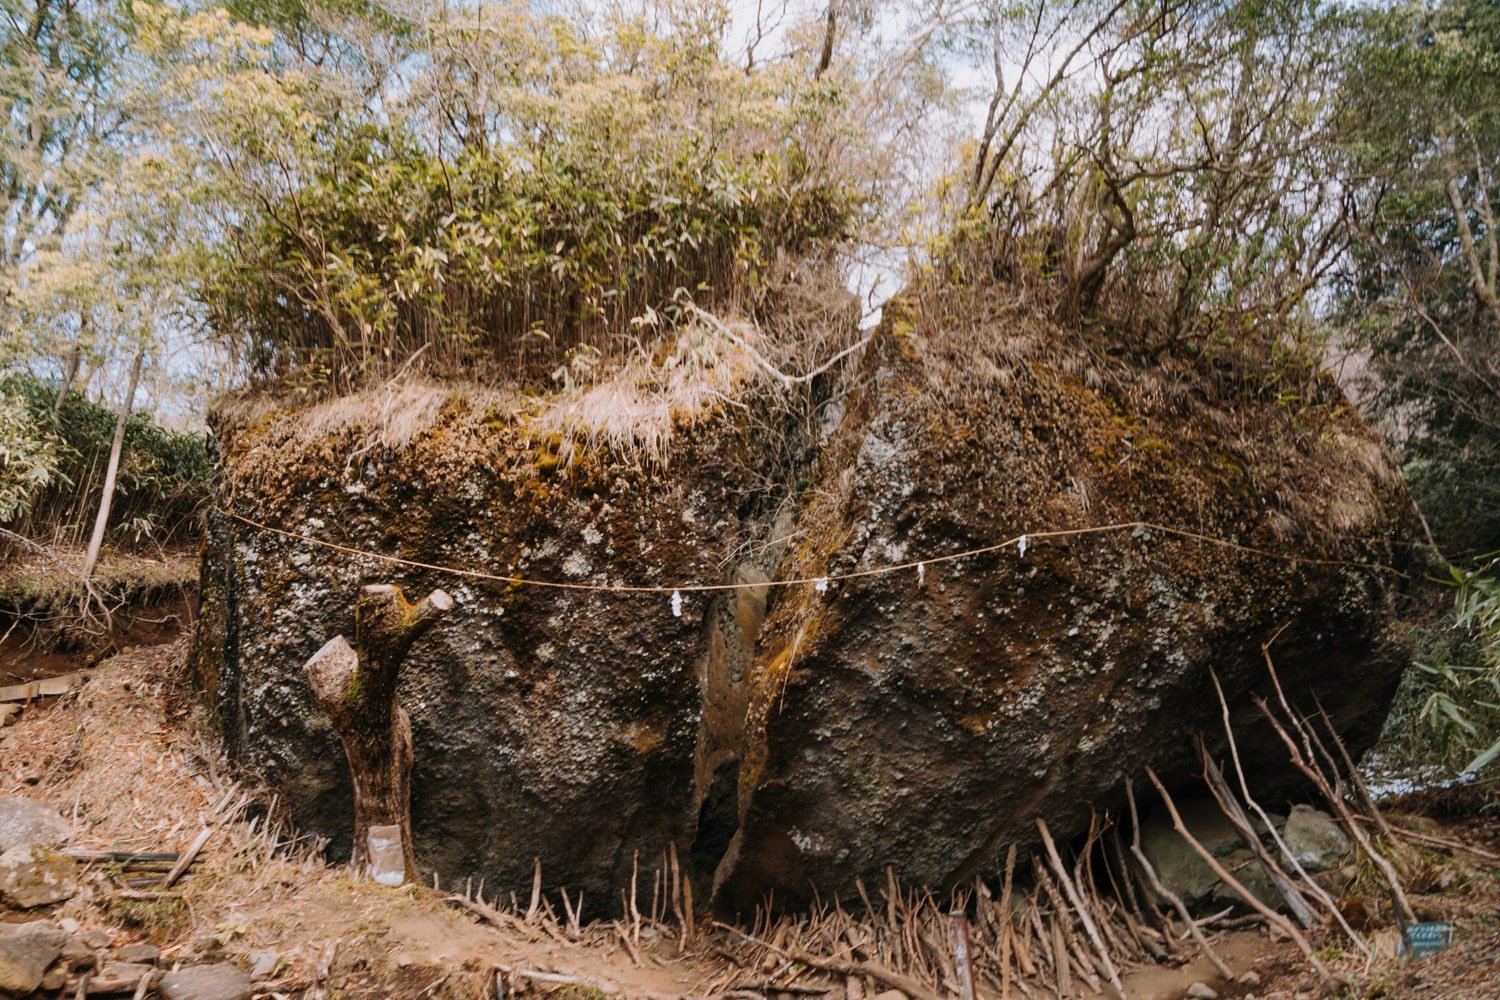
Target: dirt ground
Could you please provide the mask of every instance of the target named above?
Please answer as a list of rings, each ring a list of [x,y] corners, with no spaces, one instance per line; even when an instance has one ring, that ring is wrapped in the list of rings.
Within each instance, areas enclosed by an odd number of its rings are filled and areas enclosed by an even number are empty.
[[[181,551],[146,554],[107,552],[95,572],[95,600],[89,601],[77,574],[85,554],[78,548],[54,547],[39,551],[0,547],[0,687],[59,675],[97,664],[122,647],[163,644],[192,625],[196,602],[198,559],[195,552]]]
[[[0,921],[67,918],[106,932],[115,948],[138,940],[159,945],[164,966],[219,957],[262,970],[257,997],[422,998],[495,997],[497,972],[505,973],[508,992],[549,989],[566,1000],[598,1000],[607,994],[645,998],[733,996],[741,1000],[875,997],[889,985],[857,976],[831,975],[747,946],[742,938],[702,923],[693,946],[683,950],[677,929],[616,923],[569,929],[565,920],[528,922],[500,913],[488,924],[431,887],[384,888],[323,863],[314,846],[297,837],[270,797],[226,770],[184,672],[185,640],[128,650],[89,672],[88,683],[49,705],[35,707],[0,733],[0,796],[19,795],[47,801],[74,823],[73,849],[182,852],[204,828],[213,831],[191,873],[168,894],[128,885],[131,873],[106,864],[93,866],[78,897],[48,911],[0,914]],[[1271,940],[1261,927],[1220,933],[1214,944],[1243,982],[1222,983],[1205,961],[1127,970],[1123,978],[1129,1000],[1181,998],[1194,983],[1206,983],[1224,998],[1365,997],[1500,998],[1500,867],[1468,857],[1462,878],[1415,900],[1419,908],[1458,925],[1458,945],[1439,955],[1409,963],[1386,959],[1367,968],[1330,948],[1328,964],[1353,972],[1353,986],[1321,984],[1289,942]],[[1441,835],[1494,851],[1500,826],[1470,817],[1402,817]],[[997,994],[981,987],[980,1000],[995,1000]],[[1034,986],[1013,996],[1043,996]]]

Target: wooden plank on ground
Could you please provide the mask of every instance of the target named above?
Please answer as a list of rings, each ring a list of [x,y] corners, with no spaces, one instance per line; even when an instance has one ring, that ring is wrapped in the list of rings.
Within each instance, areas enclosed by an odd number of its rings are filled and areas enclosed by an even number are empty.
[[[0,687],[0,703],[28,702],[43,697],[55,697],[66,693],[81,684],[85,676],[79,672],[66,674],[14,685]]]

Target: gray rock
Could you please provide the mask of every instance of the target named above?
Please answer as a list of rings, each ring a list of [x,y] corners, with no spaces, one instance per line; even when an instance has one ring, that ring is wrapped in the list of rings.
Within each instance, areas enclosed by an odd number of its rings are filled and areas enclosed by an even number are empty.
[[[1224,858],[1224,865],[1237,881],[1252,893],[1260,901],[1274,909],[1281,909],[1285,902],[1268,874],[1248,848],[1241,848]],[[1244,900],[1238,892],[1223,882],[1215,882],[1211,897],[1215,904],[1245,906]]]
[[[1219,995],[1215,990],[1204,983],[1200,982],[1195,982],[1186,990],[1186,996],[1195,1000],[1217,1000]]]
[[[1309,871],[1321,871],[1337,866],[1349,851],[1348,838],[1328,814],[1306,805],[1299,804],[1293,807],[1282,831],[1282,836],[1292,854],[1300,864]]]
[[[1142,848],[1165,887],[1191,905],[1209,897],[1219,885],[1219,877],[1176,830],[1164,809],[1159,809],[1142,822]],[[1185,799],[1177,804],[1184,822],[1195,838],[1216,857],[1230,857],[1240,845],[1237,833],[1212,799]]]
[[[0,900],[15,908],[26,909],[54,904],[69,899],[78,892],[80,870],[78,864],[64,855],[40,846],[22,845],[0,854]]]
[[[159,988],[165,1000],[248,1000],[251,994],[251,978],[242,970],[232,964],[222,963],[185,968],[165,974],[160,981]]]
[[[144,943],[133,943],[121,947],[116,954],[117,960],[128,963],[136,963],[155,964],[160,961],[161,953],[160,948]]]
[[[53,924],[38,921],[19,925],[0,924],[0,992],[23,996],[36,989],[41,983],[48,968],[60,954],[67,934]]]
[[[258,949],[250,952],[248,956],[252,964],[250,975],[252,981],[260,981],[268,978],[273,975],[280,960],[280,953],[274,949]]]
[[[109,933],[99,928],[91,928],[80,933],[76,938],[83,947],[94,950],[109,948],[112,943],[113,939]]]
[[[18,846],[33,845],[56,847],[66,844],[72,837],[71,827],[56,810],[42,802],[22,797],[0,797],[0,855]]]

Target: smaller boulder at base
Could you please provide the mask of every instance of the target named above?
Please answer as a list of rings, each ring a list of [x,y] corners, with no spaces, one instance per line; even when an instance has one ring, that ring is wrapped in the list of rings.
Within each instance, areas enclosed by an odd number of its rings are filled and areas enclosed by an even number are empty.
[[[27,909],[55,904],[71,898],[79,891],[79,865],[67,856],[40,846],[22,845],[0,854],[0,901],[19,909]]]
[[[1300,804],[1293,806],[1282,832],[1283,838],[1294,858],[1309,871],[1323,871],[1337,866],[1349,850],[1349,843],[1345,834],[1328,814],[1307,805]]]
[[[67,843],[72,837],[71,827],[56,810],[42,802],[22,797],[0,797],[0,855],[18,846],[35,845],[58,847]]]
[[[61,953],[66,933],[51,923],[37,921],[18,925],[0,924],[0,994],[23,996],[37,989],[49,967]]]
[[[185,968],[165,974],[161,979],[159,987],[165,1000],[248,1000],[251,994],[250,978],[245,972],[232,964],[222,963]]]

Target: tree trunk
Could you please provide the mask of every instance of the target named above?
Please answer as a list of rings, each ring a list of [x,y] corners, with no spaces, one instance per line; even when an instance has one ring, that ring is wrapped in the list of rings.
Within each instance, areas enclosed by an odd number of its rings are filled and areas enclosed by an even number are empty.
[[[123,447],[123,441],[139,379],[145,352],[144,345],[138,349],[133,364],[124,403],[118,417],[102,490],[100,504],[81,575],[86,581],[91,579],[101,550],[108,521]]]
[[[400,669],[413,643],[455,605],[451,596],[437,589],[416,605],[409,603],[400,587],[382,584],[363,587],[356,606],[354,647],[341,635],[329,641],[303,666],[315,696],[330,718],[347,754],[353,784],[355,815],[353,862],[358,869],[370,868],[370,828],[392,827],[399,831],[399,845],[404,865],[404,881],[417,877],[410,830],[410,777],[413,760],[413,744],[409,716],[395,701]]]

